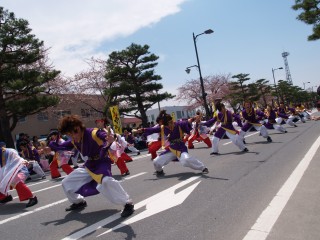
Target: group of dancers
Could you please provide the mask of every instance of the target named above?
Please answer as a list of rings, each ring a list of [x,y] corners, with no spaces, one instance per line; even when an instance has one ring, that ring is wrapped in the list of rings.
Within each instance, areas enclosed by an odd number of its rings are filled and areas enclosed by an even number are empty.
[[[131,174],[125,163],[133,159],[124,152],[128,145],[129,132],[124,137],[116,133],[104,124],[99,125],[97,120],[97,128],[87,128],[79,116],[71,115],[62,118],[59,123],[58,131],[50,133],[48,145],[42,148],[44,154],[54,154],[56,158],[50,163],[51,178],[61,177],[58,166],[66,173],[66,177],[62,180],[62,188],[71,205],[64,210],[69,211],[86,208],[87,204],[84,197],[96,195],[100,193],[111,202],[124,207],[121,213],[121,217],[129,217],[134,211],[134,204],[128,193],[124,190],[119,181],[115,180],[112,175],[112,164],[116,164],[123,176]],[[290,109],[282,104],[276,109],[269,105],[263,110],[256,107],[249,101],[244,103],[242,112],[236,114],[226,108],[222,102],[216,102],[215,107],[216,111],[211,119],[204,120],[201,111],[189,119],[174,121],[171,115],[162,110],[156,120],[157,125],[149,128],[141,128],[136,131],[142,134],[148,141],[148,148],[150,152],[156,175],[160,178],[164,173],[164,166],[173,161],[177,161],[183,166],[199,171],[203,174],[209,173],[209,169],[197,158],[188,153],[188,149],[194,148],[193,141],[203,141],[208,148],[212,148],[211,155],[219,154],[218,146],[220,140],[226,136],[243,152],[249,151],[245,144],[245,134],[253,128],[259,132],[268,142],[273,142],[268,133],[268,129],[274,129],[283,133],[287,132],[283,125],[285,123],[296,128],[296,121],[305,122],[305,119],[310,117],[303,107]],[[34,169],[42,178],[46,175],[39,171],[36,161],[30,163],[24,158],[31,158],[30,154],[34,149],[29,150],[27,145],[22,157],[16,150],[2,146],[2,159],[0,163],[0,203],[6,203],[12,200],[12,196],[8,193],[10,189],[16,189],[19,197],[20,201],[28,200],[26,207],[30,207],[37,204],[38,200],[29,189],[25,183],[26,178],[27,166],[32,165]],[[76,165],[73,169],[68,163],[70,156],[74,161],[79,157],[84,162],[82,166]],[[215,130],[211,141],[207,133],[212,131]],[[61,134],[67,135],[69,139],[61,140]]]

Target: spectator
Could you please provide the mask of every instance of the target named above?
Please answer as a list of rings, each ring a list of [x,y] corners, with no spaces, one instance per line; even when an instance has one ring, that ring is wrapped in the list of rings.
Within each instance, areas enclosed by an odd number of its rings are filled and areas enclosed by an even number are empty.
[[[135,137],[126,129],[125,128],[122,136],[128,144],[127,146],[127,150],[128,148],[131,152],[136,153],[138,154],[136,155],[140,155],[140,152],[137,148],[136,150],[135,143]]]
[[[40,147],[40,143],[37,136],[33,136],[32,138],[32,142],[33,146],[37,149]]]

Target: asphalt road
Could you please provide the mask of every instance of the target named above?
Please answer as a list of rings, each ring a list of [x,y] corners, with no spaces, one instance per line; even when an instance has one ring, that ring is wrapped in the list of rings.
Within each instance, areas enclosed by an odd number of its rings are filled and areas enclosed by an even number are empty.
[[[172,162],[164,168],[165,174],[162,178],[155,177],[152,162],[146,152],[134,157],[134,161],[127,164],[132,175],[121,177],[118,167],[113,166],[114,177],[121,181],[124,188],[134,200],[136,212],[126,220],[119,216],[123,206],[115,206],[100,195],[87,198],[88,207],[81,211],[65,212],[64,208],[70,205],[63,192],[60,179],[52,181],[49,176],[46,180],[35,179],[27,184],[38,197],[40,203],[26,210],[25,203],[20,203],[18,199],[4,205],[0,205],[0,233],[1,239],[83,239],[119,239],[160,240],[164,239],[185,240],[197,239],[234,240],[242,239],[251,240],[320,239],[320,209],[319,205],[320,189],[318,182],[320,169],[319,152],[320,121],[309,121],[305,123],[299,123],[297,128],[286,126],[288,132],[284,134],[272,130],[269,132],[274,142],[269,143],[256,132],[248,132],[246,140],[249,153],[243,153],[227,139],[221,140],[219,149],[221,154],[217,156],[209,156],[210,150],[203,143],[195,144],[195,149],[190,150],[190,154],[203,161],[209,169],[209,174],[204,175],[197,171],[183,167],[177,162]],[[16,192],[12,191],[12,195],[16,197]]]

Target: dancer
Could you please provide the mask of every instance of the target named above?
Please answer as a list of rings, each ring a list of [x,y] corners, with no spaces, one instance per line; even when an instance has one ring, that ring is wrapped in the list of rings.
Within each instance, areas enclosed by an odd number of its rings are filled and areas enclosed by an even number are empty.
[[[21,153],[19,154],[28,162],[27,167],[30,173],[31,171],[35,172],[41,179],[45,179],[47,177],[46,176],[41,166],[40,165],[40,156],[37,149],[33,146],[31,146],[28,142],[24,141],[21,141],[20,144]]]
[[[67,197],[72,204],[65,211],[69,211],[86,208],[87,204],[84,197],[95,195],[100,193],[110,201],[115,204],[124,205],[124,209],[121,214],[122,217],[130,216],[134,211],[134,206],[129,196],[124,190],[119,182],[112,177],[111,168],[111,161],[108,155],[108,151],[114,140],[114,134],[105,131],[101,129],[85,128],[85,127],[79,116],[73,115],[63,117],[59,124],[59,129],[61,133],[66,134],[71,137],[72,140],[61,143],[51,142],[49,146],[56,151],[73,149],[74,147],[78,150],[81,157],[85,162],[83,166],[76,169],[62,180],[63,189]]]
[[[130,171],[129,171],[125,162],[126,161],[132,161],[132,158],[125,153],[124,151],[127,146],[127,142],[118,134],[114,134],[114,137],[115,139],[111,145],[108,152],[111,160],[116,164],[120,171],[122,176],[130,175]],[[113,132],[109,134],[113,134]],[[110,131],[110,130],[111,129],[107,130]]]
[[[110,156],[112,161],[116,164],[119,169],[121,173],[121,175],[129,175],[130,173],[126,165],[126,162],[132,162],[133,160],[128,154],[124,152],[124,150],[127,146],[128,144],[122,136],[118,134],[115,134],[114,136],[116,140],[117,144],[113,144],[112,148],[110,148],[112,156],[111,154]],[[111,126],[107,126],[108,120],[106,119],[98,119],[95,121],[97,128],[106,131],[107,133],[114,134],[114,132]]]
[[[146,137],[148,145],[148,150],[151,155],[151,160],[153,161],[157,156],[157,151],[162,147],[161,142],[160,134],[158,133],[154,133],[147,136]],[[154,126],[151,127],[158,127],[163,124],[162,123],[161,119],[158,117],[157,116],[156,123],[158,123]]]
[[[282,126],[283,125],[278,124],[279,122],[280,124],[282,120],[277,118],[276,112],[273,110],[272,106],[268,104],[266,110],[265,109],[265,114],[266,120],[263,125],[268,129],[274,129],[282,133],[287,133],[286,129]],[[278,121],[278,123],[276,122]]]
[[[132,152],[135,153],[137,153],[137,155],[140,155],[140,151],[134,147],[134,145],[135,141],[133,136],[132,133],[131,133],[126,129],[124,129],[122,137],[124,137],[125,140],[128,144],[127,148]]]
[[[202,123],[206,123],[203,121],[202,120],[202,115],[200,111],[197,111],[196,114],[195,120],[192,124],[192,127],[191,134],[188,139],[188,147],[189,149],[193,149],[194,148],[193,141],[197,140],[198,141],[203,141],[210,149],[212,146],[210,139],[207,134],[207,127]]]
[[[288,124],[290,126],[297,127],[293,121],[294,117],[287,114],[287,109],[282,101],[281,103],[280,101],[280,104],[277,110],[278,117],[282,119],[281,124],[287,123],[285,124]]]
[[[58,169],[59,165],[63,171],[68,175],[69,174],[73,171],[73,168],[68,164],[69,160],[73,153],[72,151],[73,149],[69,150],[71,151],[57,151],[50,153],[54,155],[53,158],[52,163],[51,161],[50,166],[51,178],[54,179],[61,177],[61,175]],[[57,131],[53,131],[49,134],[48,138],[49,146],[51,142],[55,142],[59,144],[62,144],[65,140],[62,139],[60,133]]]
[[[164,175],[163,167],[169,163],[177,158],[182,165],[196,170],[201,170],[204,174],[209,172],[208,168],[200,161],[194,157],[189,155],[186,147],[183,141],[183,132],[190,134],[191,126],[191,122],[195,120],[194,118],[192,119],[173,122],[171,115],[167,114],[165,110],[161,110],[158,117],[162,120],[162,125],[157,127],[149,128],[143,128],[138,130],[146,135],[149,135],[153,133],[160,133],[162,145],[166,150],[158,156],[153,160],[154,167],[156,171],[156,175],[160,176]],[[168,146],[165,146],[166,139],[169,144]]]
[[[226,135],[240,150],[244,152],[248,152],[249,151],[245,146],[240,136],[239,138],[238,131],[234,128],[233,124],[233,120],[232,113],[228,110],[226,109],[224,104],[220,102],[218,102],[215,107],[219,112],[217,116],[217,122],[222,124],[220,126],[215,133],[213,138],[212,139],[212,151],[209,155],[217,155],[219,154],[218,147],[219,141]]]
[[[242,112],[242,116],[245,120],[245,122],[242,127],[240,131],[239,136],[241,137],[242,141],[244,141],[244,137],[247,132],[250,131],[251,128],[255,128],[255,130],[260,132],[261,136],[267,139],[268,142],[272,142],[272,140],[268,133],[268,132],[265,126],[260,123],[258,119],[258,116],[262,116],[265,114],[262,112],[254,109],[251,102],[249,101],[248,101],[244,103],[244,108]]]
[[[26,206],[27,208],[35,205],[39,202],[37,198],[31,191],[25,183],[25,181],[29,175],[28,170],[25,166],[29,163],[26,160],[19,156],[18,152],[14,149],[2,147],[1,150],[1,155],[2,155],[0,163],[0,203],[4,204],[13,200],[12,196],[7,193],[11,188],[15,188],[19,197],[20,202],[29,200]]]

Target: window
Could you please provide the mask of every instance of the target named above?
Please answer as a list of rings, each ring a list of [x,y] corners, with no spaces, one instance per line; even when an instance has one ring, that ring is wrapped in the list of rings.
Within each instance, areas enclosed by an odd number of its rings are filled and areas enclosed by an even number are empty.
[[[177,111],[176,114],[177,112],[177,119],[181,119],[182,118],[182,114],[181,111]]]
[[[19,117],[18,120],[19,123],[27,122],[25,121],[27,120],[26,117]]]
[[[67,115],[71,115],[71,110],[56,110],[58,111],[54,111],[54,113],[53,113],[55,118],[58,119]]]
[[[39,112],[37,115],[37,119],[40,121],[48,121],[48,112],[46,111],[42,112]]]
[[[81,116],[84,118],[90,118],[94,119],[103,117],[103,114],[94,110],[95,109],[81,109]]]

